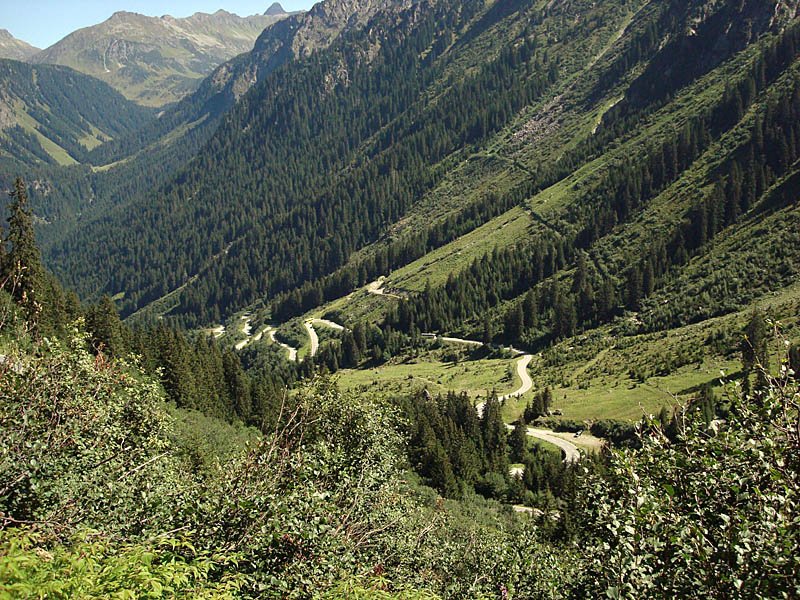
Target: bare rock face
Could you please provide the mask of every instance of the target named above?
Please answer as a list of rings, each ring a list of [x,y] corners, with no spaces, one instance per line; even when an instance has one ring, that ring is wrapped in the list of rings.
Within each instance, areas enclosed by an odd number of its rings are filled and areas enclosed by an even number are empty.
[[[264,14],[266,16],[274,16],[283,15],[287,13],[279,2],[274,2],[267,10]]]
[[[315,5],[307,12],[292,15],[268,27],[256,41],[253,51],[241,60],[219,67],[210,79],[211,87],[210,92],[227,96],[230,101],[236,101],[263,77],[288,61],[307,56],[317,50],[327,48],[344,32],[364,26],[381,10],[403,10],[412,4],[411,0],[324,0]],[[347,78],[340,73],[337,79]]]
[[[64,65],[106,81],[127,97],[145,105],[158,106],[178,100],[196,89],[202,79],[210,74],[219,65],[242,53],[249,51],[264,28],[286,17],[284,12],[243,17],[220,10],[213,14],[198,13],[186,18],[176,18],[169,16],[151,17],[129,12],[118,12],[101,24],[76,31],[49,48],[28,58],[32,62]]]

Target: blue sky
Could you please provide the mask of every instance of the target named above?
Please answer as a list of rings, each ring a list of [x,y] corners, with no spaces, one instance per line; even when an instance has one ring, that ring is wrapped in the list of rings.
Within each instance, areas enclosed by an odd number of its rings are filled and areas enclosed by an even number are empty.
[[[264,12],[274,0],[20,0],[0,0],[0,28],[9,30],[14,36],[40,48],[46,48],[74,30],[104,21],[115,12],[122,10],[156,16],[167,14],[177,17],[183,17],[198,12],[214,12],[220,8],[243,16]],[[282,7],[288,11],[310,8],[316,0],[281,0]]]

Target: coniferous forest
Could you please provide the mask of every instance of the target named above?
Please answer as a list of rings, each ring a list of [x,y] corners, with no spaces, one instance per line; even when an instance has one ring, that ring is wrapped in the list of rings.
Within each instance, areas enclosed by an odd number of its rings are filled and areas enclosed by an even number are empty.
[[[0,598],[720,598],[799,598],[800,592],[800,3],[747,0],[649,1],[324,0],[270,23],[249,52],[221,65],[195,89],[157,111],[72,68],[0,58],[0,185],[8,194],[0,225]]]

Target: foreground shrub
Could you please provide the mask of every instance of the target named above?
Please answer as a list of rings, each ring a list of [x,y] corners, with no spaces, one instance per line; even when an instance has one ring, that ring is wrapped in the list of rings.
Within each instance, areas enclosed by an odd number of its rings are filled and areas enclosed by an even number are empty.
[[[176,598],[221,599],[234,598],[242,583],[242,577],[229,576],[214,580],[220,566],[231,563],[229,558],[196,551],[188,542],[175,539],[161,539],[154,543],[144,544],[113,544],[99,532],[86,531],[72,539],[68,545],[46,543],[37,534],[26,534],[17,529],[0,532],[0,599],[45,598]]]
[[[643,437],[640,450],[613,451],[608,481],[596,479],[588,486],[589,540],[586,572],[578,595],[606,594],[610,598],[793,598],[800,597],[800,511],[800,434],[798,386],[785,369],[779,378],[764,376],[765,385],[751,396],[744,396],[739,389],[731,391],[731,407],[728,422],[714,421],[708,426],[700,416],[684,418],[676,440],[671,440],[654,424],[654,433]]]

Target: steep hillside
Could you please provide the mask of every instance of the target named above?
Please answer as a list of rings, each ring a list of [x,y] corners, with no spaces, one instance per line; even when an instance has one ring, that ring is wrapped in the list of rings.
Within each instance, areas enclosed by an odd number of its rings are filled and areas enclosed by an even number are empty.
[[[14,37],[5,29],[0,29],[0,58],[4,59],[25,60],[42,51],[41,50],[25,42]]]
[[[329,0],[315,4],[307,13],[302,13],[266,29],[257,39],[252,52],[220,67],[206,82],[204,93],[208,96],[207,102],[214,97],[221,96],[228,102],[239,98],[258,82],[278,67],[294,59],[310,56],[313,52],[325,49],[343,33],[362,28],[375,14],[388,9],[399,10],[412,4],[407,0],[398,1],[380,0]]]
[[[400,6],[408,3],[376,2],[369,0],[326,0],[317,4],[306,13],[284,14],[285,18],[267,27],[256,41],[252,51],[236,57],[220,66],[199,84],[198,89],[174,106],[167,109],[160,119],[132,136],[101,148],[91,157],[95,165],[107,164],[124,159],[148,147],[168,140],[173,152],[186,159],[196,152],[214,131],[225,113],[251,88],[281,66],[307,55],[316,50],[324,50],[342,33],[359,29],[371,16],[388,7]],[[192,137],[184,137],[187,131],[192,131]],[[278,12],[274,5],[267,12]]]
[[[16,61],[0,59],[0,157],[5,163],[10,160],[26,165],[47,164],[69,165],[84,161],[92,149],[112,139],[126,135],[154,117],[153,111],[130,102],[105,83],[65,67],[46,65],[33,66]]]
[[[133,100],[145,105],[159,106],[176,101],[195,89],[202,78],[223,62],[252,49],[253,43],[265,27],[283,18],[285,13],[242,17],[220,10],[213,14],[197,13],[187,18],[151,17],[129,12],[118,12],[103,23],[76,31],[50,47],[30,58],[32,62],[65,65],[105,81]]]
[[[128,314],[170,294],[157,310],[188,325],[216,321],[256,301],[271,306],[273,318],[287,320],[389,272],[386,288],[406,300],[352,313],[368,314],[385,329],[412,336],[422,331],[441,331],[536,349],[630,314],[644,333],[733,311],[795,280],[797,261],[783,261],[795,218],[792,199],[798,131],[796,4],[643,2],[633,3],[565,3],[508,5],[464,2],[419,3],[376,12],[366,27],[349,30],[327,49],[278,68],[244,94],[206,146],[176,179],[136,210],[118,211],[85,226],[48,253],[59,273],[86,293],[124,294]],[[680,298],[681,285],[699,280],[697,289],[720,289],[695,308]],[[718,272],[741,273],[738,285],[720,286],[714,281]],[[90,244],[105,257],[99,268],[84,250]],[[758,247],[760,268],[738,266],[753,263]],[[743,242],[759,231],[758,245]]]
[[[0,164],[0,181],[9,186],[14,177],[21,175],[37,184],[31,191],[32,203],[40,217],[50,223],[41,240],[45,248],[60,243],[61,237],[79,222],[102,217],[109,208],[131,205],[143,200],[141,196],[164,183],[189,160],[210,138],[226,113],[243,93],[259,79],[297,57],[291,47],[322,50],[334,40],[338,32],[356,29],[381,7],[381,3],[351,1],[337,3],[331,8],[320,4],[308,13],[287,13],[276,3],[267,10],[267,16],[278,20],[260,36],[256,50],[222,65],[193,92],[128,135],[113,139],[93,148],[83,162],[91,167],[70,170],[32,169],[18,163]],[[307,40],[302,45],[294,39]]]
[[[226,311],[263,293],[279,292],[342,266],[352,251],[377,237],[383,228],[400,218],[445,171],[432,165],[483,141],[559,78],[573,75],[618,32],[628,10],[611,7],[590,8],[559,4],[544,10],[530,4],[515,10],[478,3],[440,2],[393,8],[377,13],[368,26],[350,31],[331,47],[279,69],[241,99],[212,140],[163,199],[137,215],[142,233],[160,247],[149,257],[173,256],[168,274],[156,266],[136,265],[137,277],[153,278],[153,285],[131,286],[125,280],[133,265],[115,268],[113,280],[98,271],[85,291],[98,290],[97,284],[125,292],[129,307],[136,308],[185,283],[231,242],[236,242],[217,267],[226,271],[235,265],[235,281],[228,272],[202,278],[201,284],[216,286],[213,302],[201,301],[213,311]],[[175,220],[172,231],[198,238],[181,242],[175,247],[161,247],[153,226],[164,210],[193,227],[189,230]],[[67,261],[81,260],[69,245],[54,250]],[[77,237],[105,235],[91,225]],[[84,267],[64,265],[63,273],[79,274]],[[575,21],[579,8],[597,18]],[[262,256],[276,259],[264,269]],[[249,263],[244,281],[240,267]],[[335,221],[341,229],[330,237]],[[220,184],[229,189],[220,197]],[[108,246],[110,257],[119,251]],[[207,255],[209,240],[215,249]],[[307,252],[315,244],[314,258]],[[452,86],[466,75],[464,83]]]

